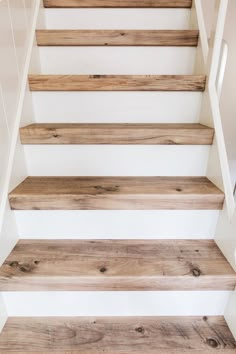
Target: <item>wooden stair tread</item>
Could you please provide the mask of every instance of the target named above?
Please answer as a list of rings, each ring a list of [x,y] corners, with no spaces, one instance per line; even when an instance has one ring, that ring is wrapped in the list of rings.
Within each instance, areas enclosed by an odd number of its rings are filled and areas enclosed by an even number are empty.
[[[47,8],[87,8],[91,7],[100,8],[98,7],[105,8],[117,8],[121,7],[126,8],[133,8],[137,7],[142,8],[191,8],[192,4],[192,0],[44,0],[44,6]]]
[[[28,177],[17,187],[9,194],[11,209],[22,210],[119,210],[156,210],[160,209],[185,210],[192,210],[201,209],[203,210],[222,209],[224,198],[224,194],[205,177]]]
[[[22,144],[114,144],[134,144],[149,145],[158,144],[173,145],[177,144],[184,145],[210,145],[213,143],[214,129],[208,127],[200,124],[117,124],[87,124],[65,123],[47,123],[43,124],[31,124],[20,129],[20,135]]]
[[[40,46],[197,46],[198,42],[199,31],[193,30],[36,30],[37,44]]]
[[[29,75],[29,86],[32,91],[205,91],[206,76],[202,75]]]
[[[0,291],[61,290],[73,291],[73,290],[180,290],[233,290],[236,285],[236,274],[227,261],[213,240],[20,240],[6,260],[0,269]]]
[[[144,354],[183,353],[190,353],[194,352],[201,353],[235,353],[236,343],[223,316],[205,316],[203,317],[111,317],[35,317],[31,318],[10,317],[7,322],[0,336],[0,350],[4,352],[7,351],[16,351],[18,354],[30,352],[35,354],[39,353],[56,353],[111,354],[146,353]]]

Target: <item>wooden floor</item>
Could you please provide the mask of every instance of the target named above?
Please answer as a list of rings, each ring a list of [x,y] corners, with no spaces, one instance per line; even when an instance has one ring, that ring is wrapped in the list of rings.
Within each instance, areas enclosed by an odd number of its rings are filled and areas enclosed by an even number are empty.
[[[29,75],[29,86],[32,91],[197,91],[201,92],[205,90],[206,80],[206,75]]]
[[[17,187],[9,194],[9,200],[12,209],[19,210],[161,210],[218,210],[222,209],[224,200],[224,193],[220,190],[205,177],[28,177]]]
[[[138,318],[134,317],[124,318],[117,317],[105,318],[68,318],[9,318],[3,332],[0,337],[0,349],[1,353],[7,351],[14,351],[18,353],[61,353],[102,354],[140,354],[183,353],[188,354],[194,352],[201,354],[212,353],[235,353],[236,349],[236,343],[223,317],[142,317]]]
[[[36,30],[37,45],[42,46],[197,46],[198,43],[199,31],[195,30]]]
[[[192,4],[192,0],[43,0],[44,6],[48,8],[52,7],[59,8],[86,8],[91,7],[112,8],[116,8],[120,7],[125,8],[131,8],[135,7],[144,8],[191,8]]]
[[[69,123],[57,124],[32,124],[20,129],[21,144],[110,144],[114,145],[118,144],[133,145],[131,144],[152,145],[158,144],[163,145],[210,145],[213,143],[214,129],[198,124],[67,124]]]
[[[209,240],[144,240],[140,241],[134,240],[98,240],[94,241],[88,240],[20,240],[3,265],[0,269],[0,291],[64,290],[68,291],[79,290],[189,290],[233,290],[236,285],[236,274],[213,241]]]

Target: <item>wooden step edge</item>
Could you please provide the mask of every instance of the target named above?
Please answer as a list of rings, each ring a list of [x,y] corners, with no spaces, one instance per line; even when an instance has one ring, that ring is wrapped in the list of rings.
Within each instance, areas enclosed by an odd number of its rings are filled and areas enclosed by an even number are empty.
[[[119,30],[36,30],[37,45],[42,46],[182,46],[186,47],[187,46],[196,47],[198,43],[199,31],[193,30]]]
[[[203,92],[205,90],[206,80],[206,75],[29,75],[29,84],[31,91],[191,91]]]
[[[236,349],[236,342],[223,316],[211,316],[157,317],[22,317],[9,317],[3,330],[0,336],[0,352],[14,351],[25,353],[32,352],[32,348],[34,354],[38,352],[49,353],[53,352],[68,353],[98,354],[105,353],[121,354],[128,353],[137,354],[142,352],[146,354],[181,353],[189,354],[190,353],[234,353]]]
[[[49,8],[123,8],[180,8],[192,8],[192,0],[43,0],[44,7]]]
[[[213,240],[20,240],[0,268],[0,291],[7,291],[85,291],[134,291],[138,290],[149,291],[175,291],[180,290],[184,291],[215,290],[234,290],[236,283],[236,274]]]
[[[212,145],[214,136],[214,129],[198,124],[111,124],[82,124],[68,123],[62,124],[55,123],[53,124],[33,124],[20,128],[21,144],[88,144],[135,145],[139,144],[144,145],[153,145],[157,144],[162,145]]]
[[[201,177],[29,177],[17,187],[9,194],[10,205],[13,210],[222,210],[224,201],[224,193],[211,183],[207,178]]]

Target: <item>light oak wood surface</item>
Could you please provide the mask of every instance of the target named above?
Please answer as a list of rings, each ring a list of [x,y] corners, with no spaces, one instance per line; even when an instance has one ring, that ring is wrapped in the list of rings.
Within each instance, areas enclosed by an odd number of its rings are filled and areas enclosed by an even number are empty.
[[[36,30],[37,45],[42,46],[197,46],[198,42],[199,31],[193,30]]]
[[[83,317],[79,318],[73,317],[24,318],[9,318],[3,331],[0,337],[0,350],[4,352],[9,350],[26,353],[29,352],[53,353],[57,352],[66,353],[97,354],[140,354],[185,353],[185,354],[197,352],[200,354],[213,353],[235,353],[236,349],[236,343],[223,317],[224,316],[209,317],[206,316],[202,317],[113,317],[109,318],[103,317]]]
[[[159,144],[164,145],[210,145],[213,143],[214,129],[198,124],[111,124],[92,124],[58,123],[48,124],[31,124],[20,129],[20,135],[22,144],[107,144],[118,145],[123,144],[128,145],[132,144],[151,145]]]
[[[213,240],[126,240],[20,240],[0,269],[0,291],[43,291],[54,290],[75,291],[86,290],[90,291],[103,290],[128,291],[141,290],[233,290],[236,285],[236,274],[216,245]]]
[[[17,187],[9,194],[9,200],[12,209],[19,210],[156,210],[160,209],[175,210],[218,210],[222,209],[224,200],[224,194],[205,177],[28,177]]]
[[[91,7],[114,8],[120,7],[127,8],[133,8],[137,7],[142,8],[190,8],[192,5],[192,0],[44,0],[44,7],[65,8],[87,8]]]
[[[32,91],[205,91],[206,77],[203,75],[29,75],[29,86]]]

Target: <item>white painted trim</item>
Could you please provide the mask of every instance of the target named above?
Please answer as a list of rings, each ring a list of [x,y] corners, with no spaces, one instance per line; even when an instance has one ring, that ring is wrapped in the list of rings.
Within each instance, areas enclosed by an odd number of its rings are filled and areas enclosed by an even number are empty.
[[[214,181],[219,187],[224,189],[227,210],[229,219],[232,218],[235,208],[235,203],[228,159],[226,149],[222,124],[222,120],[219,103],[219,98],[217,92],[217,79],[220,68],[219,69],[223,37],[228,5],[228,0],[217,0],[216,6],[217,14],[216,28],[214,33],[213,50],[209,51],[207,40],[207,34],[203,16],[203,13],[201,0],[195,0],[195,5],[197,12],[198,22],[202,47],[201,49],[203,53],[205,67],[209,69],[207,88],[205,94],[204,93],[203,108],[201,114],[201,123],[209,124],[209,119],[207,115],[211,114],[212,118],[212,122],[215,130],[215,146],[210,155],[207,174],[208,178]]]
[[[216,89],[215,84],[208,87],[211,107],[213,117],[214,121],[215,135],[217,143],[219,158],[220,163],[225,195],[226,204],[228,213],[229,219],[231,219],[234,213],[235,207],[235,202],[234,198],[230,172],[227,153],[225,143],[223,131],[221,115],[220,110],[218,97]]]
[[[5,304],[4,299],[1,293],[0,294],[0,334],[6,322],[8,317],[7,310]]]
[[[6,303],[9,316],[19,317],[64,316],[163,316],[205,316],[224,315],[225,308],[231,292],[227,291],[139,291],[130,292],[116,291],[111,292],[91,291],[78,292],[4,292],[3,295]]]
[[[8,163],[3,191],[2,198],[0,202],[0,232],[2,228],[8,195],[9,188],[14,159],[16,147],[19,131],[21,117],[24,101],[26,87],[28,80],[28,75],[31,58],[31,55],[34,41],[36,24],[41,1],[40,0],[36,0],[34,5],[32,22],[28,40],[28,47],[23,71],[22,80],[20,86],[17,108],[14,125],[11,140],[10,150]]]
[[[216,29],[214,38],[214,42],[212,55],[210,68],[209,77],[209,86],[215,85],[218,73],[221,55],[221,50],[224,32],[225,23],[227,14],[228,2],[228,0],[218,0],[219,2],[218,14],[217,18]]]
[[[222,91],[224,78],[227,63],[228,55],[228,45],[226,41],[224,39],[222,45],[221,54],[220,67],[217,79],[217,90],[218,98],[220,99]]]
[[[195,6],[198,24],[202,51],[204,62],[207,63],[209,51],[209,47],[208,42],[207,33],[205,24],[203,11],[202,2],[201,0],[195,0]]]
[[[230,296],[226,309],[225,314],[225,318],[228,325],[236,341],[236,288],[235,290]]]

